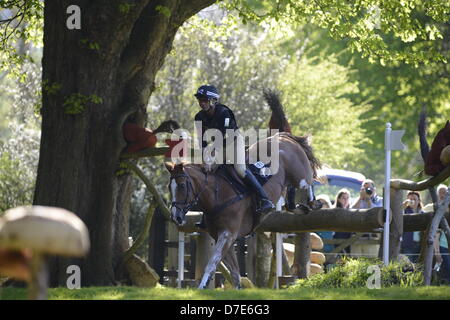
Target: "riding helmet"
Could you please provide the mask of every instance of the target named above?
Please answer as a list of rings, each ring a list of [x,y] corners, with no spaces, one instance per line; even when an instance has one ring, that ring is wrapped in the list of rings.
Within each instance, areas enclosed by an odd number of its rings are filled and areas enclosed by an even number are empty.
[[[211,85],[203,85],[199,87],[196,94],[194,95],[197,99],[200,98],[214,99],[218,100],[220,97],[219,93],[216,87],[215,87]]]

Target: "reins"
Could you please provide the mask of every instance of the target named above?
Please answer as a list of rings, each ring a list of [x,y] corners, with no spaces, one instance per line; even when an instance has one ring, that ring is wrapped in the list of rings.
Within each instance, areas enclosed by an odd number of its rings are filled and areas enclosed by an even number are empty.
[[[184,173],[178,174],[170,177],[171,182],[174,179],[183,177],[188,179],[187,180],[186,195],[184,202],[174,201],[172,201],[172,207],[176,207],[177,209],[182,211],[185,215],[188,211],[190,211],[192,207],[196,206],[199,200],[200,196],[206,188],[207,186],[208,174],[209,173],[205,172],[205,182],[202,188],[194,198],[192,201],[188,202],[190,191],[191,189],[193,194],[195,192],[194,191],[192,179],[188,174]],[[185,206],[182,208],[179,205]]]

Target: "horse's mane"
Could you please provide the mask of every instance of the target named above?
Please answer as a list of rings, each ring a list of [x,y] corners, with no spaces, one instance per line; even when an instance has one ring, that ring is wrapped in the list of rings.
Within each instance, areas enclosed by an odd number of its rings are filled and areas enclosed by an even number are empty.
[[[280,132],[279,135],[285,137],[286,137],[298,143],[302,148],[306,154],[309,161],[311,165],[312,171],[313,169],[313,178],[317,178],[318,176],[317,171],[321,168],[321,164],[319,160],[316,158],[314,154],[311,146],[308,141],[310,137],[306,136],[294,136],[293,134],[286,132]]]

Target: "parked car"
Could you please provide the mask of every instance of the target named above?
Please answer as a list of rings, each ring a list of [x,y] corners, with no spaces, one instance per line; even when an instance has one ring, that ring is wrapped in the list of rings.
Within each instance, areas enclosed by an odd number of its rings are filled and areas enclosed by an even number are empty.
[[[326,168],[321,170],[321,174],[327,176],[327,184],[322,184],[316,180],[314,188],[316,195],[323,194],[327,194],[333,202],[335,197],[337,193],[341,188],[346,188],[350,190],[351,196],[350,202],[353,203],[353,200],[358,197],[362,182],[365,180],[365,176],[362,174],[357,172],[337,169]]]

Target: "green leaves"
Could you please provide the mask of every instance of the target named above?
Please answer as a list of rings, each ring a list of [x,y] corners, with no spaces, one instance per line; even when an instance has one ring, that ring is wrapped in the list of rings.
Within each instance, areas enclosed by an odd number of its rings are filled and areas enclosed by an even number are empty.
[[[67,114],[73,114],[71,115],[79,114],[83,113],[86,108],[87,104],[91,103],[94,104],[100,104],[103,102],[102,98],[96,95],[85,95],[77,93],[75,93],[68,96],[63,103],[64,111]]]
[[[0,8],[2,8],[2,13],[0,21],[0,70],[5,70],[9,71],[10,76],[20,76],[20,67],[25,60],[30,60],[29,54],[21,49],[26,47],[29,43],[38,48],[42,46],[43,27],[43,2],[38,0],[16,1],[5,1],[0,1]],[[18,41],[23,41],[22,45],[18,45]]]
[[[87,39],[81,39],[80,42],[81,45],[91,50],[99,51],[100,49],[100,44],[94,41]]]
[[[42,91],[48,94],[48,95],[52,95],[56,94],[61,88],[63,86],[59,83],[53,82],[55,83],[49,83],[51,82],[47,79],[46,79],[42,81]]]
[[[170,8],[169,8],[165,6],[159,5],[155,7],[155,10],[167,18],[170,18],[171,14],[172,14]]]
[[[326,274],[317,274],[307,279],[298,280],[290,289],[300,288],[366,288],[371,277],[374,273],[373,269],[376,268],[379,270],[380,282],[381,288],[396,286],[404,288],[421,286],[423,283],[423,278],[421,270],[417,269],[408,261],[402,260],[399,262],[392,262],[386,266],[377,259],[361,257],[357,259],[344,257],[332,268]]]
[[[328,30],[331,36],[336,39],[353,39],[352,47],[365,56],[376,60],[383,59],[383,61],[404,61],[408,63],[426,63],[430,61],[443,61],[443,57],[435,49],[432,44],[426,49],[434,54],[426,55],[410,48],[421,41],[439,39],[442,35],[437,25],[447,22],[450,14],[450,2],[446,0],[378,0],[334,1],[326,0],[304,1],[291,0],[277,1],[231,0],[226,3],[229,10],[234,9],[243,22],[252,21],[260,24],[268,20],[284,21],[290,24],[307,22]],[[407,44],[400,49],[388,46],[391,36]]]
[[[300,61],[292,59],[280,76],[277,88],[282,92],[286,113],[294,134],[301,135],[308,133],[312,135],[312,144],[317,157],[325,164],[331,167],[342,169],[355,168],[364,156],[364,145],[369,141],[363,129],[364,122],[360,116],[372,106],[365,103],[356,104],[348,97],[354,94],[358,94],[358,82],[350,80],[351,72],[350,68],[338,64],[336,56],[331,55],[310,59],[303,57]]]
[[[123,13],[124,14],[128,14],[130,12],[131,8],[135,6],[135,4],[126,2],[123,2],[118,4],[118,8],[119,12]]]

